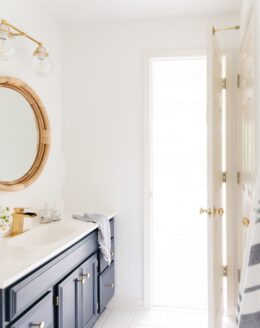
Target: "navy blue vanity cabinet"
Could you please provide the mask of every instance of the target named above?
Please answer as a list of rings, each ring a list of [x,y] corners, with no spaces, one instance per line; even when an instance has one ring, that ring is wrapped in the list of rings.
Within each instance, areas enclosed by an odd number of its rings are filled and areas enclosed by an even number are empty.
[[[98,233],[97,229],[84,237],[45,263],[26,275],[4,289],[0,289],[0,328],[31,328],[35,327],[54,328],[91,328],[97,320],[100,314],[105,308],[114,294],[114,219],[110,221],[111,228],[112,262],[110,266],[105,262],[98,247]]]

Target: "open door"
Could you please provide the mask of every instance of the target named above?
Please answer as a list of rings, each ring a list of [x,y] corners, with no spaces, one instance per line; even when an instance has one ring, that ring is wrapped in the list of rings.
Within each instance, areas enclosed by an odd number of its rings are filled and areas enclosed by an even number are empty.
[[[201,209],[201,213],[206,213],[208,217],[208,243],[209,301],[209,328],[220,328],[222,324],[223,312],[223,269],[222,246],[222,217],[223,213],[222,204],[222,131],[222,90],[223,86],[222,67],[222,56],[217,41],[217,37],[211,32],[208,50],[208,101],[207,124],[207,137],[208,145],[207,149],[208,155],[207,161],[208,189],[208,208],[205,210]]]
[[[248,16],[247,23],[241,32],[241,41],[239,50],[238,101],[238,113],[237,115],[238,121],[238,176],[238,242],[237,246],[238,252],[238,269],[242,269],[249,225],[254,192],[255,192],[256,170],[256,147],[257,143],[256,126],[257,119],[256,115],[255,96],[255,67],[254,58],[255,48],[254,21],[253,8]]]

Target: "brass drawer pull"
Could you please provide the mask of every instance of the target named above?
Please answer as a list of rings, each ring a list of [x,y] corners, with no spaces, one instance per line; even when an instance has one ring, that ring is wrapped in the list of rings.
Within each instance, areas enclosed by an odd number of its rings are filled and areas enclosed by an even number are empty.
[[[39,322],[41,323],[32,323],[31,326],[33,327],[44,328],[45,327],[45,323],[43,322]]]
[[[110,288],[114,288],[114,283],[110,283],[112,284],[105,284],[105,287]]]

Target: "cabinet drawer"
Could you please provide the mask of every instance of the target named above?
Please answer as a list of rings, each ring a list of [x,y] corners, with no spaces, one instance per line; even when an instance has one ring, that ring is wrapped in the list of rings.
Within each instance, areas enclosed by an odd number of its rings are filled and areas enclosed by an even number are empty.
[[[50,328],[54,328],[53,309],[53,299],[51,291],[47,296],[46,296],[30,310],[16,322],[9,327],[12,328],[28,328],[37,327],[36,325],[38,324],[38,327]]]
[[[99,251],[99,272],[101,273],[108,267],[108,263],[105,260],[100,250]],[[113,262],[114,259],[114,253],[115,249],[114,244],[114,239],[112,239],[111,242],[111,256]]]
[[[10,287],[6,290],[7,310],[7,320],[10,320],[23,311],[43,295],[67,274],[68,274],[98,249],[97,238],[97,231],[88,236],[48,263],[18,283]]]
[[[113,296],[115,291],[115,281],[114,266],[114,262],[112,262],[112,264],[100,275],[99,280],[100,278],[99,299],[99,311],[102,312],[105,308]]]

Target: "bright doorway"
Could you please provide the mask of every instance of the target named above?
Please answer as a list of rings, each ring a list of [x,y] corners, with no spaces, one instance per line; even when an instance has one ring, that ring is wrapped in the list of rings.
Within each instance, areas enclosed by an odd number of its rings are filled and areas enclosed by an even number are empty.
[[[180,327],[187,327],[193,321],[194,327],[204,328],[208,327],[208,291],[207,218],[199,215],[200,206],[207,203],[207,126],[206,122],[207,106],[207,56],[195,55],[193,56],[159,57],[149,59],[149,114],[147,118],[147,124],[149,151],[149,169],[146,181],[150,191],[149,211],[148,216],[150,220],[150,237],[146,247],[150,247],[150,271],[146,270],[145,276],[150,287],[149,295],[145,295],[150,307],[165,309],[178,313],[176,324]]]

